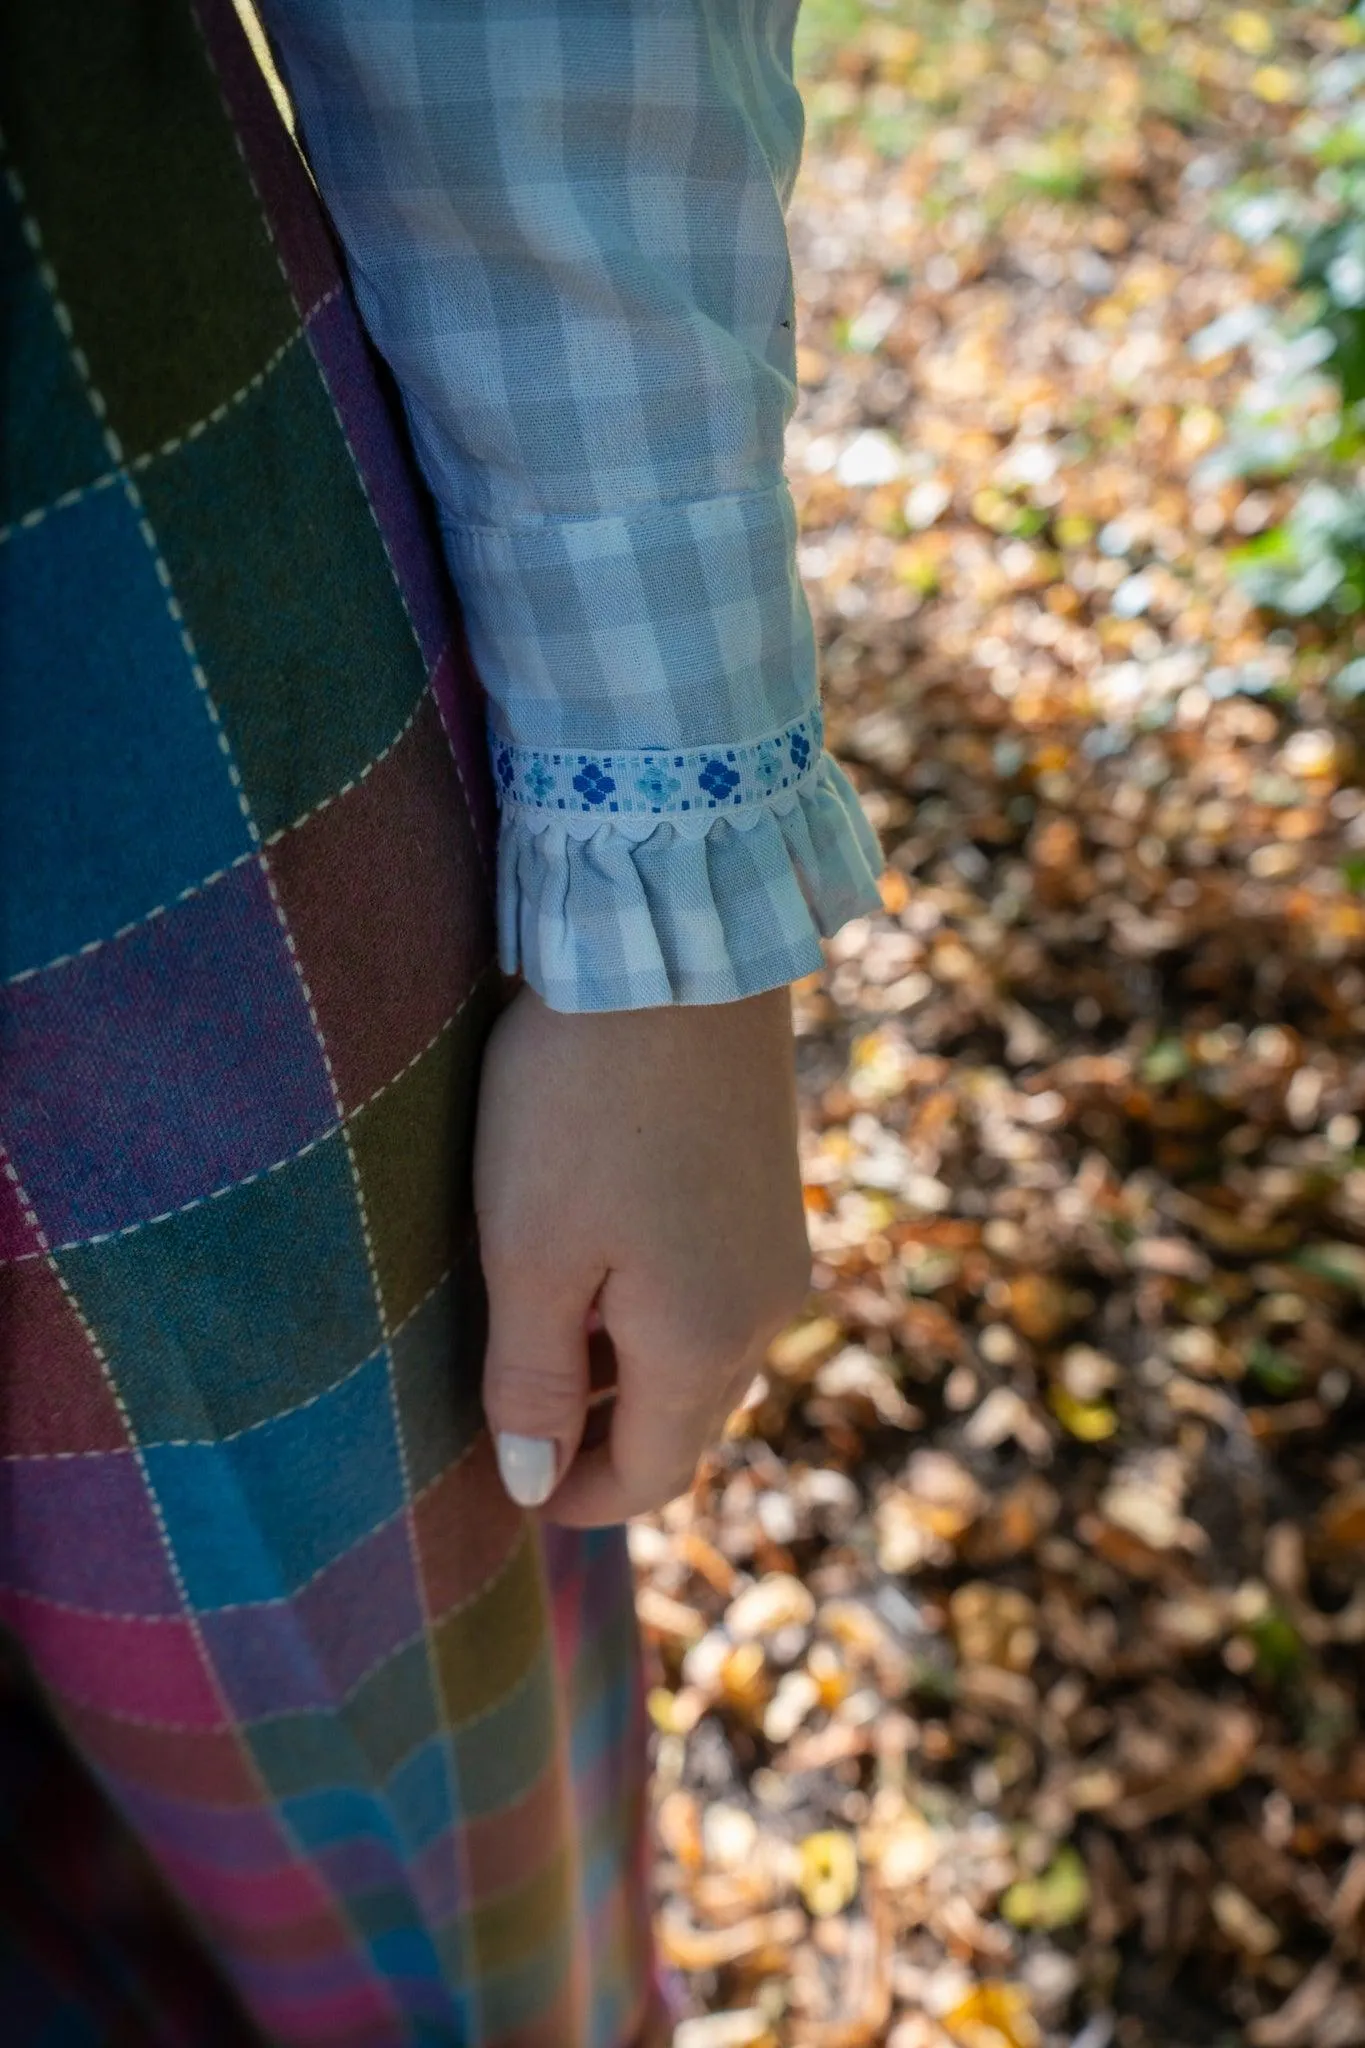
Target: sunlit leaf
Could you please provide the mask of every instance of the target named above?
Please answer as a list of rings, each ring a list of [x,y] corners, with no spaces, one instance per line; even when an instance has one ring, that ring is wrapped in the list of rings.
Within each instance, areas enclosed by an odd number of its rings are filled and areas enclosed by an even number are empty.
[[[1120,1423],[1114,1409],[1107,1402],[1079,1400],[1060,1383],[1052,1383],[1048,1392],[1049,1406],[1068,1433],[1080,1441],[1090,1443],[1105,1441],[1116,1433]]]
[[[1000,1905],[1003,1917],[1019,1928],[1039,1928],[1050,1931],[1073,1925],[1083,1919],[1089,1907],[1090,1889],[1085,1864],[1077,1851],[1068,1844],[1059,1850],[1046,1870],[1039,1877],[1018,1879],[1006,1892]]]
[[[818,1918],[829,1917],[842,1911],[856,1895],[859,1882],[858,1852],[852,1836],[842,1831],[830,1830],[810,1835],[800,1845],[799,1890],[809,1911]]]
[[[942,2026],[959,2048],[1040,2048],[1044,2037],[1032,2011],[1030,1999],[1023,1987],[1002,1981],[989,1980],[974,1987],[967,1997],[942,2016]]]

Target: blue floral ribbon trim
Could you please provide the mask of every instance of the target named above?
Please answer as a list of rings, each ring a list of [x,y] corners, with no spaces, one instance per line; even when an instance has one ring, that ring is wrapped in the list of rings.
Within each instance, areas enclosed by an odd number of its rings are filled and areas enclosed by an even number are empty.
[[[608,751],[550,750],[517,745],[494,733],[489,735],[493,769],[500,801],[538,812],[599,816],[665,816],[730,810],[764,801],[803,782],[822,758],[823,721],[818,708],[759,741],[733,747]]]

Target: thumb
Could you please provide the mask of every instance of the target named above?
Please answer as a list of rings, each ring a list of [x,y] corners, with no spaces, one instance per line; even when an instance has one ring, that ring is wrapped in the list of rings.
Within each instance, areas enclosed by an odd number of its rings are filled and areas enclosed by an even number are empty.
[[[538,1301],[524,1272],[501,1289],[490,1285],[488,1341],[484,1367],[483,1401],[503,1484],[514,1501],[527,1508],[543,1505],[572,1462],[585,1426],[589,1384],[585,1301]]]

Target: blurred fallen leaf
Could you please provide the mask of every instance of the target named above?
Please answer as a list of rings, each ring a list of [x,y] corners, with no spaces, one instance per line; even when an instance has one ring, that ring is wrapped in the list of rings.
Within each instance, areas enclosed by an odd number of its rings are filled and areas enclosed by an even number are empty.
[[[1310,1245],[1293,1254],[1288,1262],[1299,1270],[1365,1297],[1365,1248],[1352,1244],[1337,1241]]]
[[[1048,1405],[1070,1435],[1082,1442],[1092,1443],[1104,1441],[1115,1434],[1119,1426],[1118,1416],[1109,1404],[1101,1400],[1080,1400],[1064,1385],[1054,1382],[1048,1390]]]
[[[791,1574],[770,1573],[753,1585],[738,1593],[725,1612],[725,1626],[733,1641],[739,1643],[768,1636],[783,1628],[808,1626],[815,1616],[815,1600],[808,1587]]]
[[[1053,1439],[1039,1413],[1013,1387],[999,1386],[990,1391],[967,1423],[963,1436],[971,1448],[981,1450],[994,1449],[1012,1439],[1031,1457],[1042,1460],[1050,1456]]]
[[[1217,1926],[1238,1949],[1249,1956],[1262,1957],[1273,1954],[1279,1943],[1279,1932],[1273,1921],[1260,1911],[1235,1886],[1224,1884],[1216,1886],[1210,1896],[1210,1907]]]
[[[799,1889],[809,1911],[819,1919],[840,1913],[856,1894],[859,1882],[859,1864],[856,1846],[852,1837],[843,1831],[827,1830],[805,1837],[800,1846]]]
[[[975,1580],[955,1590],[949,1601],[949,1612],[959,1651],[964,1663],[996,1666],[1009,1672],[1024,1673],[1030,1669],[1040,1647],[1035,1604],[1019,1590]]]
[[[792,1326],[772,1342],[767,1353],[767,1365],[780,1377],[801,1385],[808,1382],[823,1363],[835,1353],[844,1341],[844,1333],[838,1322],[826,1315]]]
[[[681,1643],[696,1642],[705,1632],[704,1618],[691,1607],[651,1586],[644,1586],[637,1597],[637,1612],[642,1627],[648,1632],[659,1637]]]
[[[1001,1902],[1001,1913],[1012,1925],[1022,1928],[1036,1927],[1050,1932],[1073,1925],[1086,1917],[1090,1902],[1090,1887],[1085,1865],[1077,1851],[1065,1844],[1040,1876],[1033,1878],[1021,1878],[1009,1887]]]
[[[924,1419],[922,1413],[907,1401],[894,1380],[886,1362],[859,1345],[845,1348],[820,1367],[815,1375],[814,1384],[821,1394],[836,1400],[860,1399],[866,1402],[876,1420],[887,1426],[910,1430],[918,1427]]]
[[[805,1916],[795,1907],[752,1916],[730,1927],[700,1929],[667,1912],[660,1916],[657,1933],[661,1956],[672,1967],[691,1972],[720,1968],[770,1948],[780,1950],[801,1939],[806,1928]]]
[[[1318,1536],[1328,1551],[1353,1552],[1365,1550],[1365,1481],[1360,1481],[1343,1489],[1324,1505],[1318,1519]]]
[[[1136,1453],[1123,1461],[1112,1475],[1101,1497],[1100,1512],[1107,1521],[1159,1552],[1179,1547],[1198,1549],[1205,1541],[1202,1530],[1181,1512],[1187,1476],[1183,1461],[1172,1451],[1154,1450]]]
[[[1200,1707],[1185,1714],[1185,1739],[1200,1743],[1196,1753],[1178,1762],[1166,1762],[1155,1782],[1141,1790],[1130,1790],[1108,1810],[1111,1824],[1127,1832],[1182,1811],[1217,1792],[1225,1791],[1241,1781],[1254,1751],[1258,1725],[1251,1713],[1232,1705]]]
[[[813,1294],[693,1491],[630,1541],[648,1616],[664,1913],[722,1946],[692,1950],[694,2003],[757,2016],[784,2048],[964,2048],[940,2017],[957,2010],[995,2048],[1035,2031],[1053,2048],[1163,2048],[1207,2037],[1280,2048],[1365,2048],[1360,1648],[1365,1644],[1365,1324],[1365,696],[1365,610],[1279,615],[1239,582],[1238,549],[1267,564],[1303,496],[1294,436],[1357,497],[1359,452],[1334,388],[1359,308],[1325,331],[1302,289],[1298,217],[1325,223],[1360,180],[1361,9],[1067,0],[934,10],[923,0],[807,0],[807,150],[791,216],[803,385],[788,450],[831,729],[889,857],[878,903],[828,941],[828,970],[794,989]],[[796,1897],[803,1838],[848,1834],[864,1878],[847,1903],[772,1943],[772,1902]],[[1252,449],[1241,414],[1262,404],[1288,346],[1301,394]],[[969,2003],[982,1980],[1024,1996],[1024,2017]],[[727,1962],[729,1929],[760,1920],[764,1940]]]
[[[673,2032],[671,2048],[776,2048],[776,2038],[771,2031],[766,2016],[758,2009],[749,2009],[707,2014],[682,2021]]]
[[[941,2024],[952,2039],[963,2048],[1042,2048],[1043,2034],[1033,2015],[1029,1998],[1023,1987],[1002,1981],[990,1980],[977,1986],[956,2006],[941,2016]]]
[[[1335,2000],[1340,1982],[1339,1970],[1329,1959],[1323,1959],[1308,1972],[1278,2011],[1251,2022],[1245,2034],[1250,2048],[1312,2048],[1318,2024],[1325,2016]]]
[[[993,1498],[983,1518],[964,1538],[960,1549],[968,1562],[978,1568],[1001,1563],[1031,1550],[1055,1523],[1061,1507],[1057,1491],[1039,1474],[1031,1471]]]
[[[661,1843],[668,1854],[674,1857],[688,1869],[699,1869],[704,1861],[704,1848],[698,1804],[692,1793],[680,1788],[667,1794],[658,1807],[656,1814],[656,1826]]]
[[[1007,1312],[1010,1319],[1024,1336],[1034,1342],[1045,1343],[1054,1340],[1074,1319],[1072,1291],[1046,1275],[1026,1274],[1009,1283]]]
[[[773,1690],[762,1646],[754,1640],[740,1644],[723,1656],[719,1671],[719,1689],[723,1699],[747,1718],[756,1719],[761,1713]]]
[[[913,1809],[907,1809],[891,1826],[881,1829],[868,1829],[861,1841],[863,1858],[873,1869],[878,1882],[888,1890],[895,1891],[917,1884],[938,1862],[944,1848],[939,1836],[923,1815]]]

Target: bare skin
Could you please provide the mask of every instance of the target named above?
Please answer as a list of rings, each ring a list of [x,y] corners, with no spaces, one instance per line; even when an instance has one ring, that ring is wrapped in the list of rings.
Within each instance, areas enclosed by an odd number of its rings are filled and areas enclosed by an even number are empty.
[[[810,1264],[799,1182],[789,997],[785,988],[732,1004],[581,1015],[557,1014],[523,987],[493,1030],[481,1084],[475,1174],[482,1256],[491,1304],[483,1399],[509,1492],[569,1527],[598,1527],[657,1506],[688,1487],[698,1458],[750,1381],[771,1338],[802,1305]],[[588,1404],[588,1329],[595,1310],[614,1346],[618,1386],[608,1442],[579,1450]]]

